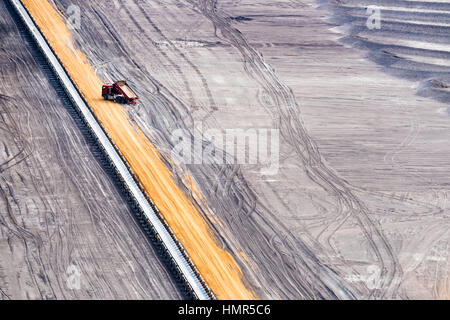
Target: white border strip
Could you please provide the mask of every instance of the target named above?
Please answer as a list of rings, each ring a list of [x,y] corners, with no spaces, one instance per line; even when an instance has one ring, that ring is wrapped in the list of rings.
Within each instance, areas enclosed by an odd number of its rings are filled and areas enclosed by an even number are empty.
[[[177,246],[174,240],[162,223],[131,175],[127,167],[96,120],[75,86],[51,49],[45,39],[20,0],[10,0],[25,23],[29,30],[58,76],[61,82],[79,109],[88,124],[126,184],[147,218],[164,244],[183,275],[198,299],[203,300],[211,300],[193,268],[189,264]]]

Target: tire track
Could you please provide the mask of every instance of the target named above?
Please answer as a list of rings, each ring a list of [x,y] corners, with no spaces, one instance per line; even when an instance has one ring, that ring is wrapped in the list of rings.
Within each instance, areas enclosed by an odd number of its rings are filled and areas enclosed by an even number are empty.
[[[352,215],[357,221],[362,231],[369,242],[382,270],[381,277],[382,292],[376,294],[378,298],[392,298],[398,286],[393,280],[401,274],[401,270],[394,252],[379,227],[370,219],[368,210],[362,202],[356,197],[352,188],[339,178],[331,169],[326,166],[317,146],[307,132],[302,122],[298,105],[291,89],[281,83],[270,66],[266,64],[259,53],[250,46],[242,34],[236,29],[231,26],[230,21],[225,14],[217,10],[217,1],[211,0],[202,0],[197,2],[189,1],[195,6],[212,22],[225,40],[239,50],[244,60],[244,67],[248,74],[256,80],[269,94],[273,101],[279,116],[274,117],[279,125],[281,135],[294,149],[299,159],[304,165],[309,178],[326,190],[340,199],[342,204],[341,210]]]

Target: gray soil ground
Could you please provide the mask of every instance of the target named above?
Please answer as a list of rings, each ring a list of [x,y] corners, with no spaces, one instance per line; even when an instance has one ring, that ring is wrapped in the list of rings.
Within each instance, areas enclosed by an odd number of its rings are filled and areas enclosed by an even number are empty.
[[[0,270],[0,298],[7,299],[177,299],[182,298],[173,281],[134,220],[131,212],[116,186],[91,151],[80,130],[52,85],[25,40],[21,37],[3,0],[0,4]]]
[[[172,168],[181,178],[186,169],[197,183],[203,195],[202,205],[219,238],[240,264],[250,284],[262,298],[449,298],[449,191],[450,121],[447,111],[448,104],[416,95],[419,83],[387,74],[388,64],[379,65],[366,58],[367,53],[338,41],[342,36],[328,18],[334,13],[322,10],[312,0],[292,1],[137,0],[109,1],[57,0],[57,4],[63,12],[72,4],[80,6],[82,14],[81,28],[74,31],[74,38],[104,80],[109,82],[126,77],[141,98],[137,106],[129,108],[129,115],[146,133],[168,159],[173,146],[171,139],[174,130],[180,127],[192,133],[210,128],[225,129],[276,128],[280,130],[280,169],[276,175],[261,175],[261,165],[181,165]],[[425,78],[408,76],[414,81]]]
[[[383,70],[390,74],[418,81],[417,90],[420,95],[433,97],[447,104],[450,102],[450,19],[450,3],[446,1],[403,1],[381,0],[348,0],[336,2],[321,0],[322,7],[332,10],[333,14],[329,20],[340,25],[335,28],[346,35],[341,41],[342,43],[366,50],[368,58],[384,66]],[[375,9],[379,10],[379,22],[378,26],[374,24],[374,20],[368,18],[373,14],[377,15]],[[448,110],[443,110],[448,114]]]

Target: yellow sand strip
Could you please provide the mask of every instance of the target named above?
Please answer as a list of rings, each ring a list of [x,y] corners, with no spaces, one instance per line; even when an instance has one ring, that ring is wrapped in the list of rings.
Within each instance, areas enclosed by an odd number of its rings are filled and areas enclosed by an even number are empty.
[[[221,248],[192,200],[185,195],[177,185],[172,174],[162,161],[159,153],[141,130],[135,128],[128,120],[126,113],[120,105],[106,101],[101,98],[101,89],[102,83],[83,53],[79,50],[74,48],[70,33],[57,9],[46,0],[22,0],[56,52],[70,74],[81,90],[112,139],[121,151],[146,190],[174,232],[185,248],[192,260],[207,283],[219,299],[254,299],[256,295],[244,285],[242,272],[230,253]]]

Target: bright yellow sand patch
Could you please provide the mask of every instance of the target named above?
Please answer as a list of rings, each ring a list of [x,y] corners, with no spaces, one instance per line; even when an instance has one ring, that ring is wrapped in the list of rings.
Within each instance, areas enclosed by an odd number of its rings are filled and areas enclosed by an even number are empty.
[[[66,26],[64,20],[54,7],[46,0],[22,0],[56,52],[73,79],[77,84],[114,142],[121,151],[146,190],[174,232],[185,248],[192,260],[207,283],[219,299],[253,299],[257,296],[244,285],[242,273],[231,254],[219,247],[218,243],[193,201],[184,194],[176,184],[172,174],[162,161],[159,153],[140,129],[136,129],[128,120],[126,113],[120,105],[101,99],[101,90],[102,82],[97,76],[94,70],[83,53],[79,50],[74,48],[70,32]]]

